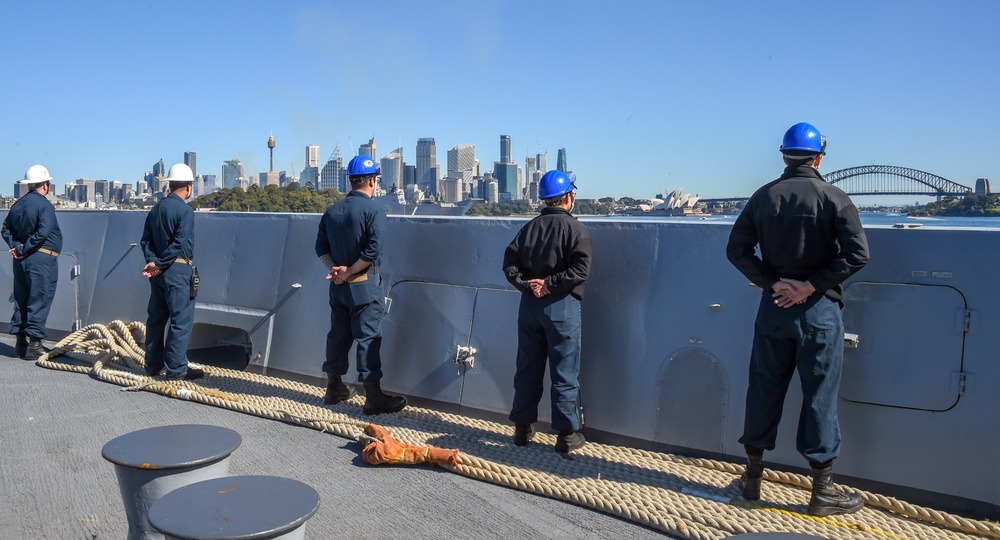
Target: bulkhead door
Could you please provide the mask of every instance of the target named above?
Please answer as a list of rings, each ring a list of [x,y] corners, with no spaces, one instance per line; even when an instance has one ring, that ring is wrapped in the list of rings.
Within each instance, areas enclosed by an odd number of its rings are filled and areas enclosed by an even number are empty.
[[[965,329],[966,304],[963,295],[956,289],[946,286],[889,283],[855,282],[845,290],[844,332],[858,335],[857,348],[845,348],[843,376],[839,395],[847,401],[877,405],[944,412],[954,406],[959,398],[958,389],[952,385],[953,373],[961,372]]]
[[[57,285],[46,327],[50,329],[67,332],[71,332],[77,330],[79,319],[78,272],[76,256],[64,252],[58,256],[58,278]]]
[[[381,351],[384,386],[408,395],[457,405],[461,398],[464,367],[454,364],[458,345],[468,346],[477,288],[411,281],[394,283],[388,293],[387,313],[383,321],[383,339]],[[354,365],[353,349],[350,363]]]

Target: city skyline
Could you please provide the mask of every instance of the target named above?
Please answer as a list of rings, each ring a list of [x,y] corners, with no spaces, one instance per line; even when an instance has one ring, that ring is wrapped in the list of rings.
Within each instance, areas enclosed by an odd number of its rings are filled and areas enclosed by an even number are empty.
[[[199,172],[221,175],[221,162],[239,158],[249,178],[269,170],[268,134],[275,135],[274,169],[300,175],[307,145],[320,146],[320,168],[339,142],[346,159],[374,136],[384,148],[400,148],[415,165],[417,139],[434,138],[439,178],[444,178],[445,151],[460,144],[475,144],[484,175],[501,157],[496,137],[509,134],[514,163],[545,152],[555,165],[559,148],[565,148],[582,197],[647,197],[677,188],[706,197],[745,196],[780,173],[779,139],[790,124],[808,120],[829,137],[823,172],[871,164],[897,165],[929,172],[971,187],[977,178],[1000,178],[997,88],[996,52],[991,22],[1000,19],[1000,3],[968,0],[945,4],[928,0],[847,1],[824,6],[815,17],[805,17],[801,3],[780,0],[764,5],[741,2],[697,3],[630,1],[614,6],[593,2],[486,1],[477,3],[380,1],[363,5],[306,0],[285,6],[254,0],[243,2],[136,4],[111,0],[101,11],[79,4],[50,4],[44,1],[9,5],[0,27],[24,45],[13,49],[6,67],[10,84],[0,86],[0,107],[7,126],[0,134],[0,193],[9,194],[30,164],[44,164],[60,186],[82,177],[135,183],[156,161],[182,162],[184,152],[195,152]],[[38,20],[45,20],[44,40],[25,33]],[[380,14],[374,27],[365,26],[373,11]]]

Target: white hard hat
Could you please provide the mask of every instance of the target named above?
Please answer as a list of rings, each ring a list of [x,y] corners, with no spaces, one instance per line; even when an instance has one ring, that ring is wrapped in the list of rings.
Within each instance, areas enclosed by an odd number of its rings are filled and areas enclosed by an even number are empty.
[[[39,164],[36,164],[27,169],[24,179],[19,181],[18,184],[24,185],[44,182],[53,180],[46,167]]]
[[[194,177],[192,169],[184,163],[179,163],[171,166],[168,172],[167,181],[172,182],[194,182]]]

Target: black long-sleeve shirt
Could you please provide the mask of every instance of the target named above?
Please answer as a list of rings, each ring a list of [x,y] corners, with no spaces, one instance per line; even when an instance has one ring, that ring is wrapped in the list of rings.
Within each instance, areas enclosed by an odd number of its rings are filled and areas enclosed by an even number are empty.
[[[503,268],[508,281],[524,294],[532,294],[527,280],[544,278],[548,289],[554,294],[570,293],[579,300],[583,299],[585,281],[589,274],[592,256],[592,241],[585,226],[563,208],[545,207],[541,213],[522,228],[504,252]]]
[[[842,304],[842,283],[866,264],[869,257],[867,241],[856,207],[842,190],[826,182],[814,167],[803,165],[787,166],[782,176],[757,190],[736,220],[729,238],[727,256],[731,263],[753,283],[767,290],[782,277],[811,282],[817,291]],[[760,244],[761,257],[756,256],[755,247]]]

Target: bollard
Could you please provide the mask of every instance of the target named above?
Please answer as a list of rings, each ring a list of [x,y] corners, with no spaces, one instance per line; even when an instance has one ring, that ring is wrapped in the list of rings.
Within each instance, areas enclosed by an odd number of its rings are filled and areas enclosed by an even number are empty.
[[[241,436],[233,430],[216,426],[187,424],[156,427],[135,431],[116,438],[107,443],[102,450],[103,457],[114,464],[129,527],[128,540],[158,540],[164,537],[149,525],[147,514],[150,507],[161,497],[178,488],[203,480],[227,475],[231,455],[241,443]]]
[[[157,530],[163,533],[167,540],[223,540],[252,539],[259,540],[300,540],[304,539],[306,522],[319,508],[319,494],[310,486],[292,479],[270,476],[232,476],[201,481],[178,489],[164,496],[149,509],[149,522]]]

